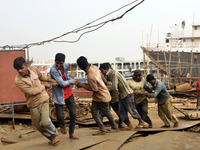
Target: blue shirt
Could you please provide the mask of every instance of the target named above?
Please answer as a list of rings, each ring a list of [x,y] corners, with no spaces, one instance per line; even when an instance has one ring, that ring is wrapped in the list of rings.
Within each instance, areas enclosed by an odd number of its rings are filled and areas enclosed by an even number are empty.
[[[156,79],[156,81],[154,85],[153,86],[154,93],[149,93],[147,96],[150,98],[157,98],[158,104],[161,105],[165,103],[170,97],[170,94],[168,92],[166,87],[160,80]]]
[[[57,68],[55,64],[52,66],[50,70],[50,74],[51,78],[57,81],[59,85],[55,86],[52,86],[52,97],[53,101],[57,104],[65,104],[64,101],[64,92],[63,87],[70,86],[68,85],[72,84],[73,80],[69,75],[68,77],[68,71],[69,65],[66,63],[64,63],[64,74],[66,78],[66,81],[63,80],[61,71]]]

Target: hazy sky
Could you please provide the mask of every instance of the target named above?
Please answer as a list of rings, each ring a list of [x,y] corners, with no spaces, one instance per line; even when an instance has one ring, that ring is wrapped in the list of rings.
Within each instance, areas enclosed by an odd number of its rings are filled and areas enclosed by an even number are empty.
[[[181,26],[181,23],[184,19],[186,23],[186,29],[191,27],[193,20],[193,14],[195,14],[195,22],[200,22],[200,0],[145,0],[143,3],[125,15],[122,19],[112,23],[109,23],[98,30],[83,36],[79,42],[75,43],[49,43],[39,46],[30,47],[30,56],[35,60],[40,59],[45,60],[54,59],[55,54],[59,52],[66,54],[66,62],[75,62],[78,57],[82,55],[87,57],[90,62],[95,61],[101,62],[106,61],[114,61],[115,57],[123,57],[127,60],[135,60],[142,59],[142,52],[140,48],[142,43],[146,43],[147,35],[150,36],[151,26],[153,27],[151,38],[151,42],[157,43],[158,39],[158,30],[159,32],[159,42],[162,42],[165,33],[170,31],[170,26],[177,24]],[[0,46],[11,45],[17,45],[43,41],[53,38],[67,32],[71,31],[105,15],[133,1],[131,0],[68,0],[0,0],[1,11],[0,16],[1,20],[0,27]],[[109,16],[105,19],[111,19],[120,15],[130,7],[123,9],[123,10]],[[79,34],[74,34],[61,39],[64,40],[73,40],[77,38]]]

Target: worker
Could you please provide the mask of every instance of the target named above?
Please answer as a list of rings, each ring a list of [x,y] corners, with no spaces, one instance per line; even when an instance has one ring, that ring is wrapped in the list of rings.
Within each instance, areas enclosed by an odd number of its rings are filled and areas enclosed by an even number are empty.
[[[123,122],[121,118],[119,110],[119,97],[120,99],[119,93],[115,86],[114,85],[111,81],[109,81],[110,79],[111,78],[106,75],[103,75],[101,72],[102,78],[103,80],[110,93],[111,97],[111,101],[109,103],[109,110],[112,106],[112,108],[119,118],[118,123],[118,128],[121,130],[126,130],[127,128],[123,126]],[[101,64],[99,68],[101,70],[104,66],[105,68],[105,65],[110,69],[112,70],[110,63],[106,62],[108,63],[105,63]],[[103,119],[104,115],[105,116],[101,110],[100,108],[99,110],[99,114],[102,121]],[[127,121],[124,121],[125,124],[127,125],[128,129],[133,129],[132,125],[130,124],[128,125]],[[125,118],[129,119],[128,118],[128,113],[126,113]]]
[[[146,80],[152,85],[154,92],[146,94],[150,98],[156,98],[158,103],[158,114],[160,118],[164,123],[164,125],[160,127],[163,128],[169,128],[170,126],[170,121],[174,123],[173,127],[178,127],[178,120],[174,114],[173,113],[173,107],[171,101],[172,98],[168,92],[165,85],[159,80],[155,78],[152,74],[148,74],[150,75],[147,75]]]
[[[88,84],[81,84],[80,81],[77,85],[78,88],[84,88],[87,90],[93,91],[92,100],[91,112],[94,119],[100,130],[92,135],[101,135],[106,134],[106,131],[102,122],[99,116],[99,108],[101,109],[104,114],[108,119],[110,123],[112,132],[118,131],[118,129],[114,119],[109,109],[109,103],[111,99],[111,96],[105,84],[102,79],[99,69],[95,66],[94,65],[90,66],[87,60],[88,59],[83,56],[82,56],[77,59],[77,63],[80,69],[84,70],[86,72],[87,76]]]
[[[65,120],[63,113],[64,104],[68,108],[70,117],[69,130],[69,138],[72,139],[79,139],[79,137],[74,134],[75,127],[76,121],[76,106],[72,90],[70,86],[71,85],[76,83],[77,81],[72,79],[68,74],[68,71],[69,67],[67,63],[65,63],[65,55],[62,53],[57,53],[55,57],[55,64],[51,67],[50,71],[50,75],[52,79],[56,80],[58,83],[58,85],[53,86],[52,89],[52,98],[55,104],[56,114],[58,122],[59,120],[60,126],[60,130],[62,134],[66,134],[67,132]]]
[[[197,92],[197,105],[196,106],[198,111],[200,108],[200,81],[199,79],[196,83],[196,87],[195,85]]]
[[[148,115],[148,104],[147,97],[146,95],[142,95],[139,93],[144,93],[146,91],[150,93],[152,92],[150,88],[149,88],[145,82],[145,79],[143,77],[143,72],[142,74],[141,70],[135,70],[133,75],[132,78],[133,79],[128,80],[127,83],[133,91],[134,93],[134,100],[136,108],[142,119],[144,121],[147,123],[149,128],[152,128],[152,122],[149,116]]]
[[[25,95],[27,102],[27,107],[29,108],[33,124],[40,133],[50,140],[48,144],[54,145],[58,145],[59,142],[58,133],[56,129],[49,116],[49,97],[46,91],[45,90],[45,85],[41,84],[41,81],[51,82],[56,84],[57,83],[54,79],[49,78],[45,75],[41,74],[39,70],[35,67],[34,66],[28,67],[28,65],[23,57],[18,57],[14,60],[13,67],[17,70],[18,74],[15,78],[15,84]],[[49,86],[48,83],[46,86],[50,87]]]
[[[133,92],[132,90],[127,83],[125,77],[124,79],[123,75],[116,71],[111,69],[108,65],[104,64],[106,65],[102,65],[101,70],[101,71],[103,74],[108,76],[108,80],[111,81],[115,88],[118,92],[120,97],[119,100],[119,111],[120,117],[124,123],[126,121],[127,124],[130,129],[132,129],[133,128],[131,123],[127,115],[127,112],[129,112],[131,116],[135,119],[137,119],[139,123],[138,124],[136,127],[137,128],[146,128],[145,124],[144,126],[144,122],[141,118],[141,117],[136,109],[135,105],[133,101],[134,100],[132,96],[132,100],[131,98],[131,94],[133,96]]]

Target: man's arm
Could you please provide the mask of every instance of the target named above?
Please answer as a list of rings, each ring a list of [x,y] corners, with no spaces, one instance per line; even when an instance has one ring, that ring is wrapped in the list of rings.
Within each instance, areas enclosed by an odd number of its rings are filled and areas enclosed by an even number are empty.
[[[43,85],[42,85],[39,87],[32,87],[29,85],[28,85],[21,81],[15,81],[15,84],[24,94],[29,95],[35,95],[39,94],[43,91],[45,90],[45,86]]]
[[[97,81],[95,79],[91,78],[89,79],[88,80],[88,85],[85,86],[85,89],[88,90],[96,92],[98,91]]]
[[[117,89],[118,91],[118,77],[119,79],[117,72],[115,72],[112,76],[112,82],[116,90]]]
[[[149,92],[147,93],[152,93],[152,90],[146,85],[148,84],[144,84],[144,87],[145,91]]]
[[[162,91],[163,87],[162,88],[162,83],[158,82],[157,86],[156,87],[154,92],[152,93],[147,94],[147,95],[149,98],[153,98],[157,97],[158,94]]]
[[[59,72],[56,70],[54,69],[50,71],[50,75],[56,80],[61,87],[65,87],[68,86],[73,83],[73,80],[71,78],[67,77],[66,78],[67,81],[64,81],[61,76]],[[70,80],[67,80],[68,79]]]

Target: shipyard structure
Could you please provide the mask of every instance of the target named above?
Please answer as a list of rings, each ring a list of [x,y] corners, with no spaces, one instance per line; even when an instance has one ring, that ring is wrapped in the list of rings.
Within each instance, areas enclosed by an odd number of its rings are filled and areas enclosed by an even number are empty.
[[[198,80],[200,76],[200,69],[199,71],[200,65],[200,24],[193,24],[190,31],[185,31],[185,21],[183,21],[181,27],[175,24],[172,28],[171,26],[171,32],[165,34],[165,41],[162,43],[147,43],[146,46],[142,46],[141,48],[143,52],[144,56],[144,62],[148,59],[149,59],[155,64],[158,69],[156,75],[156,77],[161,79],[162,81],[167,83],[169,89],[177,85],[187,82],[191,84]],[[148,67],[147,65],[146,68]]]

